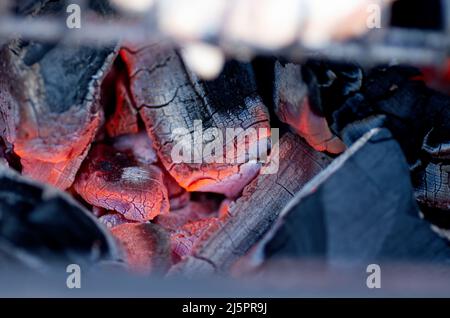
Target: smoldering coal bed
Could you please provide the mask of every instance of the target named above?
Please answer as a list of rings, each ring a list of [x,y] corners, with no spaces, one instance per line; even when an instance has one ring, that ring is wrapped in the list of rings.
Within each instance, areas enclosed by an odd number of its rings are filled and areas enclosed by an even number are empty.
[[[0,264],[41,272],[50,267],[74,263],[93,268],[114,264],[138,273],[187,276],[213,274],[244,276],[276,271],[274,265],[281,261],[319,260],[331,268],[340,262],[372,263],[399,262],[445,266],[450,260],[450,183],[450,96],[429,86],[435,85],[421,69],[404,65],[362,67],[357,64],[310,59],[298,64],[277,57],[258,58],[250,62],[229,60],[215,80],[203,80],[187,66],[180,51],[165,44],[101,46],[67,46],[62,42],[51,44],[17,39],[1,46],[0,59]],[[63,6],[44,3],[40,6],[18,10],[21,15],[59,15]],[[174,152],[187,141],[193,145],[187,161],[174,161]],[[105,16],[112,14],[108,5],[95,1],[92,11]],[[235,129],[232,141],[226,139],[228,129]],[[195,149],[201,149],[199,160]]]

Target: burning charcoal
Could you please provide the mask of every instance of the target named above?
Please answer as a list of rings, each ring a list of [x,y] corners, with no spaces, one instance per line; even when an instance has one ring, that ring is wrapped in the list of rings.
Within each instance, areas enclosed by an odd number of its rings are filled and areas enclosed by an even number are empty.
[[[301,77],[301,66],[289,63],[283,66],[278,62],[275,63],[275,87],[274,102],[276,112],[281,121],[287,123],[315,149],[318,151],[325,151],[335,154],[341,153],[345,150],[345,146],[340,139],[331,132],[325,117],[318,114],[312,109],[308,95],[308,87]]]
[[[223,222],[220,218],[209,218],[188,222],[179,229],[172,233],[171,240],[172,262],[177,263],[187,256],[195,254],[201,247],[204,242],[214,233],[219,229]]]
[[[158,272],[165,272],[168,268],[170,264],[170,258],[169,237],[165,230],[157,225],[149,223],[133,224],[129,223],[119,225],[111,229],[112,233],[125,251],[125,260],[132,270],[146,274]]]
[[[421,79],[421,74],[416,68],[401,66],[374,68],[366,77],[360,91],[345,100],[341,106],[330,106],[331,102],[324,103],[325,112],[330,113],[333,130],[341,132],[353,122],[379,114],[383,114],[386,118],[384,126],[388,128],[399,143],[411,168],[414,189],[417,200],[422,204],[431,208],[448,209],[450,190],[448,186],[447,161],[449,157],[450,131],[450,97],[446,96],[428,88]]]
[[[99,222],[103,224],[108,228],[111,229],[122,224],[128,223],[132,223],[132,222],[124,218],[120,213],[110,212],[111,213],[106,212],[105,214],[99,217]]]
[[[260,175],[245,188],[243,196],[230,206],[228,212],[229,216],[221,227],[206,238],[199,241],[194,254],[187,257],[172,269],[172,273],[176,274],[193,275],[226,272],[239,256],[244,255],[262,236],[270,227],[287,202],[311,179],[329,164],[331,159],[324,154],[315,151],[297,136],[288,133],[281,138],[280,144],[275,146],[276,152],[272,153],[272,160],[279,154],[279,170],[273,174]]]
[[[185,257],[192,254],[198,246],[198,242],[202,242],[208,235],[218,229],[221,222],[225,219],[227,215],[218,218],[218,209],[223,208],[222,204],[218,205],[214,200],[201,200],[197,201],[190,201],[183,208],[171,210],[168,214],[159,216],[155,219],[156,223],[169,230],[171,237],[171,243],[172,259],[175,264]]]
[[[43,270],[54,263],[60,262],[82,264],[91,264],[103,260],[115,260],[119,258],[117,249],[112,239],[88,212],[67,195],[49,187],[41,185],[20,176],[8,168],[0,167],[0,209],[1,213],[0,226],[0,251],[7,245],[25,263],[32,259],[31,264],[37,264]]]
[[[387,129],[373,128],[351,146],[342,156],[337,159],[325,170],[305,186],[284,209],[278,222],[256,250],[254,255],[257,262],[269,259],[296,258],[307,259],[324,259],[331,265],[341,261],[366,263],[370,262],[379,264],[384,261],[415,261],[448,262],[450,258],[450,251],[446,243],[432,232],[428,223],[420,219],[418,207],[414,199],[408,166],[400,147]],[[355,129],[349,133],[355,134]]]
[[[183,189],[168,172],[164,170],[164,183],[168,191],[169,200],[170,202],[170,206],[171,210],[176,210],[181,209],[187,205],[188,205],[190,198],[190,193]]]
[[[0,49],[0,130],[3,138],[14,146],[14,151],[21,159],[23,174],[44,182],[49,183],[61,189],[66,189],[71,185],[103,118],[103,112],[100,106],[100,86],[104,77],[111,65],[116,52],[114,47],[95,48],[82,46],[67,47],[61,44],[47,44],[30,41],[14,41]],[[46,2],[29,12],[35,15],[66,16],[65,1]],[[105,2],[98,1],[95,6],[100,14],[106,14]]]
[[[260,165],[256,162],[259,158],[249,150],[247,158],[238,157],[239,152],[246,150],[235,148],[248,146],[248,149],[255,149],[261,139],[267,141],[270,127],[268,113],[260,98],[256,93],[256,86],[250,65],[230,61],[218,79],[211,81],[201,81],[185,67],[178,53],[156,46],[149,46],[136,51],[122,50],[121,54],[129,69],[132,97],[151,137],[159,157],[168,171],[181,186],[189,191],[201,191],[221,193],[231,197],[238,195],[246,184],[257,175]],[[243,132],[235,131],[238,137],[244,140],[249,129],[253,129],[256,134],[255,138],[249,137],[250,141],[244,145],[225,138],[227,128],[233,129],[242,128]],[[181,160],[173,160],[180,145],[189,148],[184,152]],[[213,134],[214,128],[220,129],[218,135]]]
[[[156,223],[162,226],[167,229],[174,231],[178,230],[186,224],[190,222],[196,221],[208,218],[215,215],[212,213],[215,212],[214,209],[203,202],[190,201],[187,205],[182,208],[178,209],[171,210],[170,213],[164,215],[160,215],[155,219]]]
[[[104,144],[100,144],[93,147],[81,169],[77,177],[74,187],[77,192],[85,200],[92,205],[102,207],[109,210],[116,211],[123,215],[126,219],[143,222],[153,219],[157,215],[166,213],[169,209],[169,204],[167,190],[163,182],[163,172],[156,166],[142,163],[129,151],[120,151],[110,146]]]
[[[385,125],[392,133],[395,138],[400,144],[409,164],[413,166],[417,164],[425,137],[433,127],[440,127],[447,116],[444,105],[450,101],[435,95],[438,94],[427,88],[419,78],[420,72],[415,68],[399,66],[392,67],[381,67],[373,69],[365,78],[361,90],[345,99],[337,94],[336,100],[342,101],[343,104],[328,102],[322,104],[324,111],[330,119],[333,130],[340,133],[349,123],[380,114],[386,115]]]
[[[134,134],[124,135],[114,140],[113,145],[116,150],[123,152],[131,152],[133,156],[139,163],[144,164],[156,164],[158,160],[157,156],[155,152],[151,141],[145,132],[142,132],[138,134]]]
[[[131,100],[127,90],[128,84],[126,81],[124,74],[120,74],[117,79],[113,77],[111,80],[116,82],[109,84],[114,85],[116,93],[115,104],[115,109],[113,115],[107,119],[106,126],[107,133],[111,137],[116,137],[127,134],[135,134],[139,132],[137,111]]]
[[[158,164],[158,159],[153,147],[152,141],[145,132],[141,132],[137,134],[124,135],[116,139],[113,144],[118,151],[132,152],[135,159],[140,163],[145,165],[152,164]],[[186,205],[189,200],[189,194],[182,188],[178,184],[165,170],[162,166],[161,168],[163,175],[163,182],[167,190],[171,209],[177,209]]]

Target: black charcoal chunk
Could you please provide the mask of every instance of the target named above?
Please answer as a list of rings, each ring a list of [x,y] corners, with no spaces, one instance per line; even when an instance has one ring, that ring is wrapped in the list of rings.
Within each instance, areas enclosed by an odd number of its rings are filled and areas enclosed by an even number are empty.
[[[263,251],[266,259],[291,258],[323,258],[330,264],[343,261],[359,262],[408,261],[439,262],[450,263],[450,250],[446,242],[431,231],[430,224],[419,217],[419,210],[414,198],[408,167],[401,149],[388,130],[383,128],[373,128],[362,137],[346,152],[307,185],[286,208],[274,229],[267,237],[263,244]]]
[[[0,250],[5,257],[0,257],[0,262],[8,255],[26,263],[31,259],[33,264],[40,263],[46,266],[55,263],[93,264],[100,261],[115,260],[119,257],[114,241],[94,218],[82,207],[67,195],[52,188],[38,184],[23,177],[5,167],[0,167]],[[25,254],[27,257],[18,257]]]

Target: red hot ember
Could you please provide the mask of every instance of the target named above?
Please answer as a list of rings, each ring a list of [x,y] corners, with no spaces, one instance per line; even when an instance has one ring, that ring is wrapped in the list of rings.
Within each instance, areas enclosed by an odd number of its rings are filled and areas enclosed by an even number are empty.
[[[143,274],[159,272],[166,272],[170,265],[170,247],[168,234],[164,229],[157,225],[149,223],[136,223],[134,224],[128,223],[119,225],[111,229],[112,233],[125,253],[125,261],[132,270]]]
[[[81,169],[74,185],[75,190],[79,193],[82,198],[92,205],[102,207],[106,209],[119,212],[126,218],[130,220],[144,222],[152,219],[159,214],[168,212],[169,208],[168,193],[163,181],[163,174],[160,168],[154,165],[140,163],[131,151],[120,151],[111,146],[103,144],[100,144],[93,147]]]

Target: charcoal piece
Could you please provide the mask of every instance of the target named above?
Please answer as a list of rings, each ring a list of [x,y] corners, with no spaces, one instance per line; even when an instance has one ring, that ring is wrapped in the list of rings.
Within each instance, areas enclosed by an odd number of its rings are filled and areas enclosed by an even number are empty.
[[[77,171],[103,119],[103,111],[100,104],[100,87],[103,79],[112,64],[116,51],[115,47],[94,48],[81,45],[66,47],[60,43],[46,44],[30,41],[13,41],[0,49],[0,132],[2,137],[14,146],[14,151],[21,159],[23,174],[63,189],[70,187]],[[33,16],[45,15],[66,18],[65,1],[50,1],[32,10]],[[106,9],[97,13],[105,13]]]
[[[191,195],[191,194],[181,187],[171,175],[162,167],[164,175],[163,180],[168,192],[169,199],[170,203],[170,210],[176,210],[181,209],[188,205]]]
[[[450,97],[433,91],[429,90],[430,94],[426,104],[429,115],[431,124],[428,132],[424,138],[421,151],[420,166],[413,170],[413,184],[418,202],[432,209],[439,209],[446,211],[450,211],[450,199],[449,176],[450,168],[449,164],[450,154]]]
[[[33,270],[37,272],[40,270],[42,271],[48,265],[43,265],[43,260],[36,257],[28,253],[22,249],[16,247],[12,245],[7,241],[0,239],[0,265],[4,268],[13,268],[18,271],[28,271]]]
[[[260,175],[246,187],[242,196],[229,206],[226,219],[217,231],[198,241],[192,255],[187,257],[171,269],[171,273],[190,276],[203,275],[214,273],[225,273],[229,271],[230,267],[238,258],[242,256],[266,233],[288,201],[310,180],[327,166],[331,161],[330,157],[313,149],[299,137],[288,132],[282,138],[276,148],[279,155],[279,169],[273,174]]]
[[[449,231],[450,229],[450,218],[449,211],[444,209],[438,208],[433,207],[426,203],[421,203],[419,200],[419,206],[423,216],[425,220],[426,220],[433,224],[436,228],[441,229],[445,231]]]
[[[260,140],[267,140],[270,129],[268,112],[258,94],[251,65],[232,61],[226,64],[223,73],[214,81],[200,81],[195,74],[186,68],[177,52],[155,45],[134,50],[128,49],[122,51],[121,55],[128,67],[132,97],[152,139],[160,159],[169,172],[181,186],[189,191],[200,191],[222,193],[231,197],[237,196],[246,184],[258,174],[260,164],[251,161],[261,159],[249,152],[249,157],[244,161],[237,157],[239,152],[236,145],[226,139],[226,128],[233,129],[241,128],[245,132],[236,132],[238,136],[243,137],[250,127],[256,132],[256,138],[251,137],[248,148],[255,149]],[[189,135],[193,137],[189,143],[193,151],[187,160],[174,161],[172,151],[181,143],[180,139]],[[208,146],[217,147],[211,154],[215,153],[220,160],[208,160],[208,153],[203,152]],[[219,128],[219,137],[212,134],[210,128]],[[195,139],[195,130],[204,135],[201,140]],[[223,156],[218,155],[219,149],[223,149]],[[228,155],[231,162],[225,159],[229,147]]]
[[[450,262],[450,250],[445,242],[431,231],[430,224],[419,218],[419,210],[414,198],[407,164],[401,149],[388,130],[375,127],[354,143],[352,147],[303,188],[282,212],[280,219],[261,244],[258,251],[264,255],[264,259],[297,258],[308,259],[324,259],[331,265],[344,261],[350,262],[377,263],[385,261],[395,261]]]
[[[115,99],[115,106],[114,113],[107,119],[106,126],[107,133],[111,137],[117,137],[122,135],[138,133],[139,129],[138,120],[138,113],[128,93],[128,83],[124,74],[119,74],[117,79],[114,78],[115,83],[110,84],[115,86],[115,90],[116,94]]]
[[[9,165],[7,158],[7,148],[2,139],[0,137],[0,165],[6,166],[10,166]]]
[[[112,239],[93,217],[92,215],[66,194],[46,186],[31,181],[19,175],[8,168],[0,167],[0,212],[1,216],[0,223],[0,251],[8,245],[25,266],[38,265],[38,270],[43,270],[55,263],[63,263],[68,264],[72,263],[89,265],[102,260],[115,260],[119,258],[118,250]]]
[[[415,194],[417,201],[423,205],[438,209],[449,211],[450,209],[450,184],[449,180],[450,176],[450,165],[444,162],[431,162],[426,165],[423,171],[416,172],[413,179]],[[450,222],[450,211],[447,214]]]
[[[364,84],[362,88],[362,91],[367,98],[373,100],[378,100],[388,98],[395,89],[402,86],[407,83],[413,78],[422,76],[420,70],[414,67],[399,65],[394,66],[382,66],[374,68],[369,72],[364,80]]]
[[[209,205],[203,202],[202,203],[193,201],[191,201],[186,205],[179,209],[172,209],[169,213],[164,215],[160,215],[155,219],[155,223],[156,223],[171,231],[175,231],[182,227],[189,222],[196,221],[208,218],[215,216],[214,209]]]
[[[157,156],[153,148],[152,142],[145,132],[141,132],[137,134],[131,134],[123,135],[113,140],[113,147],[119,151],[123,152],[127,152],[131,153],[135,160],[142,164],[146,165],[151,164],[157,164],[158,160]]]
[[[0,164],[2,164],[6,166],[8,166],[20,172],[22,169],[21,162],[20,164],[20,159],[14,152],[13,146],[7,142],[5,142],[0,136]]]
[[[450,97],[428,88],[422,80],[421,72],[416,68],[404,66],[393,66],[373,68],[364,79],[361,89],[345,100],[341,106],[331,114],[330,128],[341,136],[355,123],[383,115],[383,126],[388,128],[399,143],[410,167],[414,190],[418,202],[429,209],[440,209],[444,211],[449,209],[449,198],[450,193],[447,168],[450,157]],[[324,107],[332,109],[334,107],[324,103]]]
[[[171,234],[171,252],[172,260],[175,264],[179,262],[190,255],[194,254],[196,250],[198,250],[203,241],[207,239],[221,227],[224,220],[216,217],[211,217],[188,222]]]
[[[450,159],[449,144],[450,146],[450,96],[428,89],[428,98],[426,104],[426,111],[430,114],[421,120],[429,119],[431,126],[423,141],[423,151],[428,156],[435,160],[444,161]]]
[[[131,151],[121,151],[111,146],[103,144],[99,144],[94,146],[83,164],[74,184],[74,188],[81,197],[92,205],[118,212],[130,220],[144,222],[153,219],[156,215],[167,213],[169,209],[168,193],[163,181],[163,173],[158,167],[147,162],[141,163]]]
[[[345,99],[350,97],[361,89],[363,82],[363,71],[359,66],[347,63],[338,63],[310,60],[302,67],[302,74],[315,96],[311,100],[313,109],[320,114],[329,120],[332,113],[335,110],[342,104]]]
[[[280,120],[288,124],[314,148],[318,151],[325,151],[335,154],[341,153],[345,150],[345,146],[340,139],[331,132],[325,118],[314,111],[309,96],[309,90],[307,85],[303,80],[300,65],[293,64],[289,63],[284,66],[277,61],[275,64],[275,84],[274,99],[275,111]]]
[[[391,132],[402,148],[409,164],[413,167],[418,165],[418,160],[422,159],[424,150],[428,155],[436,158],[434,154],[449,142],[450,98],[428,88],[420,79],[421,74],[416,68],[400,66],[392,67],[379,67],[371,70],[364,80],[360,91],[347,98],[332,114],[329,120],[331,129],[339,134],[350,123],[380,114],[386,115],[385,125]],[[334,105],[325,104],[326,108],[334,109]]]
[[[113,212],[106,212],[106,213],[98,218],[99,222],[103,224],[108,228],[111,229],[122,224],[130,223],[134,223],[133,222],[128,220],[119,213]]]
[[[441,161],[445,161],[450,159],[450,128],[445,124],[438,124],[439,125],[435,125],[425,137],[423,142],[422,149],[426,156],[433,159]],[[441,122],[446,122],[448,118],[444,118]],[[445,112],[441,112],[441,115],[445,116]]]
[[[168,234],[164,229],[157,225],[149,223],[129,223],[116,226],[110,230],[125,252],[125,260],[129,267],[134,271],[146,274],[151,273],[162,273],[168,270],[170,263],[170,247]]]

